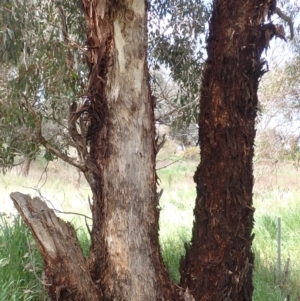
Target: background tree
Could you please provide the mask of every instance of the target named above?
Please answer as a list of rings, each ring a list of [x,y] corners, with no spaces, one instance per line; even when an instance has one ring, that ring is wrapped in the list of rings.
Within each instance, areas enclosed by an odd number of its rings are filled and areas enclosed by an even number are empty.
[[[197,123],[199,108],[199,92],[201,84],[201,76],[205,59],[206,30],[205,25],[208,20],[211,10],[210,4],[201,1],[179,0],[163,1],[151,0],[149,8],[149,60],[149,64],[151,79],[151,86],[156,102],[156,120],[163,124],[167,124],[173,128],[175,132],[188,129],[189,125]]]
[[[281,41],[279,40],[272,42],[272,48],[268,50],[267,55],[269,59],[270,70],[262,80],[259,91],[259,115],[257,127],[257,132],[258,136],[256,140],[257,149],[256,154],[256,159],[270,159],[274,161],[285,159],[293,159],[296,164],[298,160],[299,128],[299,49],[298,45],[299,41],[299,22],[297,16],[299,9],[297,5],[287,2],[279,2],[283,10],[287,11],[293,21],[292,31],[287,29],[287,36],[294,37],[290,42],[281,47]]]
[[[83,18],[78,1],[62,5],[58,2],[38,1],[31,1],[6,1],[1,5],[0,14],[1,25],[4,29],[1,37],[0,56],[2,71],[0,111],[1,117],[1,123],[0,140],[1,144],[0,153],[1,158],[0,167],[5,170],[25,159],[33,159],[43,151],[45,159],[50,160],[57,156],[63,157],[70,163],[77,164],[66,157],[68,148],[72,142],[67,130],[68,108],[72,102],[78,101],[83,92],[87,74],[87,69],[83,61],[86,50],[79,44],[83,44],[85,27]]]

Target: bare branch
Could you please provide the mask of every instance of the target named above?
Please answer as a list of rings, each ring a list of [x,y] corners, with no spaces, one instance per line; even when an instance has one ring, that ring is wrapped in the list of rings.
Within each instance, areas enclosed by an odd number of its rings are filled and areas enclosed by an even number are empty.
[[[179,158],[181,159],[174,160],[170,163],[158,168],[156,168],[156,170],[160,170],[168,167],[169,166],[181,161],[183,161],[183,158]]]
[[[168,112],[164,114],[157,117],[156,120],[157,121],[159,121],[171,115],[176,112],[180,112],[187,108],[199,103],[199,99],[197,97],[197,99],[183,106],[180,106],[176,107]],[[172,105],[175,106],[175,104]]]
[[[84,172],[87,169],[85,164],[81,163],[78,163],[77,161],[61,152],[61,151],[57,149],[46,140],[40,133],[37,138],[40,143],[53,154],[64,161],[77,168]]]
[[[275,11],[273,12],[277,13],[278,16],[283,20],[288,23],[290,30],[291,35],[290,39],[293,39],[294,35],[294,30],[293,23],[291,17],[288,16],[282,12],[280,8],[276,7]]]
[[[158,144],[158,138],[159,138],[158,136],[156,140],[157,148],[156,146],[157,150],[157,154],[158,153],[165,143],[166,141],[166,137],[165,139],[166,135],[165,133],[162,137],[162,139]]]
[[[85,140],[86,133],[85,133],[83,121],[81,117],[82,112],[77,110],[77,105],[74,101],[74,103],[70,105],[69,109],[68,128],[70,134],[75,144],[75,146],[80,157],[82,159],[86,158],[87,154],[86,138]],[[78,119],[80,119],[80,123],[81,135],[78,131],[77,128],[76,123]]]

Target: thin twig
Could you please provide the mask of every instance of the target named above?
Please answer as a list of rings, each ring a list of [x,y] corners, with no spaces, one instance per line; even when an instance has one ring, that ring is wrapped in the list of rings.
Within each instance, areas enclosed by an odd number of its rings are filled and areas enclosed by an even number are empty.
[[[179,159],[174,161],[162,167],[158,168],[156,168],[156,170],[160,170],[165,168],[171,165],[183,160],[183,158],[181,158]]]

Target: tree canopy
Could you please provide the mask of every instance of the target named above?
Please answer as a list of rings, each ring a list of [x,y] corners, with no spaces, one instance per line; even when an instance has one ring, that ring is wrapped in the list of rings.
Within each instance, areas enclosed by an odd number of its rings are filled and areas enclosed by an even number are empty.
[[[2,71],[0,93],[0,124],[1,128],[0,139],[0,166],[4,171],[26,159],[33,159],[40,153],[48,160],[58,157],[78,167],[78,162],[68,157],[68,147],[74,145],[70,136],[68,124],[70,106],[74,103],[82,104],[85,100],[84,95],[87,84],[86,80],[87,76],[88,47],[85,43],[86,27],[79,0],[66,3],[58,1],[19,1],[11,0],[0,4],[0,22],[2,30],[0,50],[0,60]],[[182,0],[178,1],[160,1],[152,0],[148,4],[149,52],[148,59],[152,76],[153,93],[157,100],[157,106],[158,118],[179,127],[188,125],[197,120],[198,94],[205,55],[205,24],[208,20],[210,8],[201,1]],[[158,87],[158,78],[155,74],[161,68],[167,68],[168,77],[171,77],[171,93],[165,99]],[[181,112],[176,115],[170,117],[176,110]],[[163,108],[165,101],[170,105]]]
[[[0,50],[0,61],[2,70],[0,104],[1,126],[0,141],[1,147],[0,151],[1,167],[5,169],[17,162],[14,157],[34,159],[41,151],[41,146],[45,147],[44,157],[50,161],[55,155],[65,155],[68,147],[71,143],[67,129],[68,108],[71,103],[80,101],[80,97],[83,95],[86,83],[87,69],[85,62],[86,49],[84,45],[85,37],[85,21],[80,10],[80,1],[75,1],[64,3],[57,1],[7,1],[0,6],[0,16],[2,32]]]

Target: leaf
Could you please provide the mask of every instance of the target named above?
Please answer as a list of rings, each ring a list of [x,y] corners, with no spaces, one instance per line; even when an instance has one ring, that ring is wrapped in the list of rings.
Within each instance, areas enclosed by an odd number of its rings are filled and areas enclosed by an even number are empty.
[[[46,150],[44,155],[43,158],[44,158],[48,161],[53,161],[54,158],[52,154],[47,150]]]
[[[7,27],[6,29],[8,34],[11,39],[13,39],[14,34],[12,30]]]
[[[28,252],[22,257],[25,258],[29,257],[30,254]]]
[[[0,260],[0,267],[3,267],[9,264],[10,260],[9,258],[3,258],[1,259]]]

